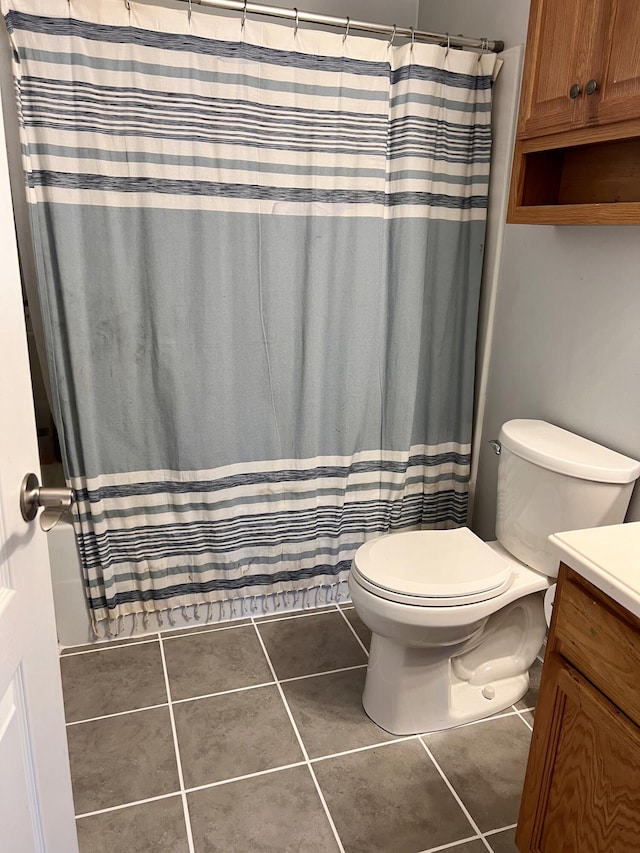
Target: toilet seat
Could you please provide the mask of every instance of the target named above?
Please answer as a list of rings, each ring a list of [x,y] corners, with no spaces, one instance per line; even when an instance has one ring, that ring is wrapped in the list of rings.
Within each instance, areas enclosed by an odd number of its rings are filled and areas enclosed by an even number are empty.
[[[354,558],[352,570],[359,583],[370,592],[384,599],[401,603],[433,607],[450,607],[484,601],[497,597],[509,589],[515,578],[514,568],[466,527],[450,530],[415,531],[391,534],[370,540],[359,548]]]

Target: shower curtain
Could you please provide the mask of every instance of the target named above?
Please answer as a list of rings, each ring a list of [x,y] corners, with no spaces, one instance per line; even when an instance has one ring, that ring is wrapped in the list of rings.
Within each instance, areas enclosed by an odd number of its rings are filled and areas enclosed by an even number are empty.
[[[74,519],[93,624],[118,625],[118,616],[183,611],[188,619],[252,613],[258,606],[323,604],[344,594],[350,561],[363,540],[392,531],[461,525],[465,520],[469,468],[477,310],[487,204],[492,84],[499,62],[494,55],[315,31],[210,13],[107,0],[0,0],[12,44],[27,190],[54,395],[66,475],[76,494]]]

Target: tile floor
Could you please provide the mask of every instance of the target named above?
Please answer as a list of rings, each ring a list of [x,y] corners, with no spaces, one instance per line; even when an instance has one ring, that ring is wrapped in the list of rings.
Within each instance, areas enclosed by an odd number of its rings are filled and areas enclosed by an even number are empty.
[[[64,650],[61,662],[80,853],[261,853],[314,853],[327,850],[348,853],[472,853],[516,851],[513,836],[530,737],[540,664],[534,668],[530,693],[515,707],[483,722],[440,733],[398,738],[381,730],[366,717],[360,704],[370,635],[351,606],[345,606],[158,634],[128,642]]]

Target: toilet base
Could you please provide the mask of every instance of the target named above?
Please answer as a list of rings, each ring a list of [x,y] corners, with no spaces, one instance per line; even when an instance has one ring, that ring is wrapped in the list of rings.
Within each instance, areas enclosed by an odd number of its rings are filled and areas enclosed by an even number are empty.
[[[490,685],[491,698],[486,698],[487,686],[472,685],[467,682],[451,683],[448,688],[449,700],[443,709],[432,693],[426,696],[408,698],[407,694],[396,697],[399,701],[389,701],[389,697],[381,698],[375,688],[375,682],[369,682],[369,690],[365,689],[363,696],[363,707],[369,718],[381,728],[394,735],[409,735],[439,731],[486,718],[510,707],[525,695],[529,687],[529,677],[526,673],[501,680]]]
[[[453,646],[409,646],[373,632],[367,675],[363,696],[363,707],[369,717],[384,730],[396,735],[407,735],[442,730],[488,717],[509,707],[522,698],[529,688],[529,670],[543,642],[546,627],[540,595],[531,595],[512,603],[490,617],[474,638]]]

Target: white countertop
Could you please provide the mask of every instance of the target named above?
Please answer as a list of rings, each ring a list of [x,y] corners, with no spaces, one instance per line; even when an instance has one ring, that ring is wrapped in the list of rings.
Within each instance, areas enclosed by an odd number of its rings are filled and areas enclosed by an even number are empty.
[[[563,532],[550,536],[549,540],[558,558],[635,615],[640,617],[640,522]]]

